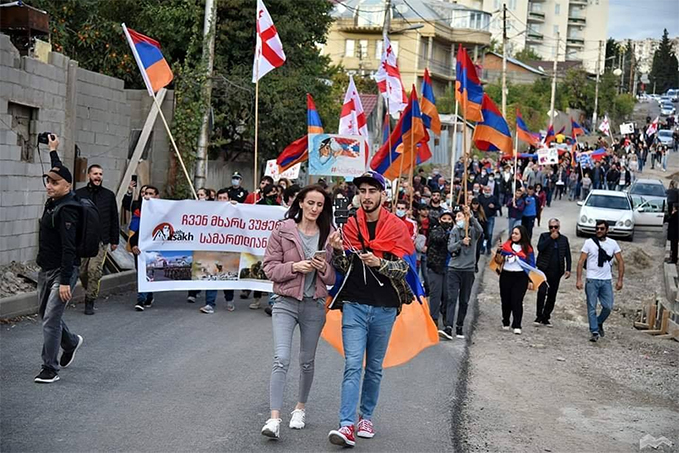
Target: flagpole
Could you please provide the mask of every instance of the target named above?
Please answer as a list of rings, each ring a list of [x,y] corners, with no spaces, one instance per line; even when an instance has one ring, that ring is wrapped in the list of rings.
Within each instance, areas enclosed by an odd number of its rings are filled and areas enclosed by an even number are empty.
[[[255,125],[254,148],[254,162],[253,185],[253,191],[256,191],[258,187],[257,180],[258,182],[258,111],[259,89],[259,61],[257,64],[256,76],[255,97]]]
[[[165,117],[154,93],[153,92],[152,97],[159,113],[168,135],[175,152],[180,163],[190,188],[195,199],[198,200],[198,197],[195,188],[189,175],[187,169],[180,153],[179,152],[176,144]]]
[[[466,113],[466,109],[463,105],[463,141],[464,163],[464,183],[463,181],[464,199],[463,206],[467,206],[468,192],[468,163],[467,140],[466,128],[467,122]],[[465,236],[469,236],[469,218],[465,225]]]
[[[516,188],[517,174],[518,154],[518,146],[519,142],[518,137],[518,124],[517,122],[516,127],[514,157],[514,172],[513,177],[514,181],[512,189],[512,195],[515,199]],[[511,237],[511,230],[509,233]]]
[[[413,140],[415,131],[414,130],[415,125],[414,120],[414,108],[411,108],[411,155],[409,175],[409,192],[410,210],[412,213],[413,199],[414,192],[413,187],[413,177],[415,162],[416,162],[415,155],[415,151],[416,145]],[[414,91],[414,85],[413,88]]]
[[[454,119],[453,132],[452,142],[451,163],[451,204],[453,197],[454,179],[455,169],[455,163],[454,159],[456,152],[457,132],[458,114],[459,104],[456,98],[455,103]]]

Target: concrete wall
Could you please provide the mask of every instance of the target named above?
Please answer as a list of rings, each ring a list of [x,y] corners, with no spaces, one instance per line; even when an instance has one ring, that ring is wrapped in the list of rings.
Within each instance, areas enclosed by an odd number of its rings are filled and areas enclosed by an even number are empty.
[[[145,91],[124,89],[124,81],[79,68],[77,62],[55,52],[49,53],[48,64],[30,57],[21,57],[6,35],[0,33],[0,266],[15,261],[33,261],[37,255],[38,223],[46,198],[41,176],[50,167],[47,146],[41,144],[39,153],[34,147],[38,133],[48,131],[60,135],[60,158],[75,173],[75,145],[79,147],[81,157],[87,158],[89,164],[98,163],[104,168],[104,185],[116,192],[128,161],[131,131],[142,128],[150,106],[150,99]],[[168,138],[159,119],[155,125],[149,158],[152,162],[151,182],[161,188],[165,186],[169,157]],[[17,116],[11,113],[18,108],[31,112],[23,130],[17,123]],[[172,119],[172,96],[169,92],[162,107],[169,123]],[[30,146],[20,145],[24,139]],[[84,181],[75,185],[81,187]]]

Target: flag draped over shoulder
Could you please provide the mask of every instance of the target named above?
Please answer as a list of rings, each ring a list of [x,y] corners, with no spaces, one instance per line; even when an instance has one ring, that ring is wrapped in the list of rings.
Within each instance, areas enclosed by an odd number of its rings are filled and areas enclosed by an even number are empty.
[[[536,267],[534,253],[532,247],[528,254],[524,253],[523,250],[517,252],[512,249],[511,239],[503,244],[500,250],[501,255],[506,259],[512,256],[517,257],[516,261],[528,276],[533,285],[533,290],[537,291],[543,282],[546,283],[546,277],[544,273]],[[489,262],[489,267],[494,271],[498,272],[500,268],[495,259],[495,253]]]
[[[308,160],[308,134],[312,134],[323,133],[323,128],[320,117],[316,109],[312,96],[307,93],[307,134],[288,145],[278,157],[277,162],[281,173],[285,171],[298,163]]]
[[[441,135],[441,123],[437,109],[435,104],[436,104],[432,83],[428,69],[425,67],[422,89],[421,111],[423,120],[425,127],[431,130],[437,135]]]
[[[516,119],[516,132],[518,136],[518,139],[532,146],[537,147],[539,141],[537,136],[529,130],[521,115],[520,111],[517,108]]]
[[[262,0],[257,0],[256,33],[256,42],[255,57],[253,65],[253,73],[252,82],[255,83],[265,75],[274,69],[283,65],[286,60],[281,41],[276,28]]]
[[[474,142],[477,148],[484,151],[501,151],[505,156],[509,156],[513,155],[513,149],[511,133],[508,124],[495,104],[489,96],[484,93],[482,104],[482,114],[483,120],[476,125],[473,137]]]
[[[476,121],[482,121],[483,117],[481,111],[483,99],[483,89],[475,67],[468,54],[465,48],[460,44],[458,49],[456,69],[456,99],[461,105],[467,120]]]
[[[126,27],[123,22],[122,27],[125,35],[141,73],[143,79],[148,91],[151,96],[162,88],[168,85],[173,79],[173,74],[161,51],[159,42],[151,38]]]
[[[413,153],[419,154],[420,150],[424,145],[429,150],[426,143],[420,144],[426,137],[428,141],[428,135],[424,126],[417,98],[417,92],[413,86],[408,104],[391,134],[391,139],[384,144],[373,157],[370,163],[370,168],[390,179],[398,178],[401,170],[407,172],[413,164],[417,164],[418,160]],[[428,156],[431,157],[431,151]]]
[[[412,303],[402,305],[401,312],[397,317],[393,327],[383,365],[386,368],[400,365],[410,360],[426,348],[439,342],[437,328],[431,319],[428,306],[424,297],[424,291],[415,271],[414,247],[403,222],[385,209],[381,210],[376,229],[376,239],[365,244],[378,256],[383,256],[383,252],[389,252],[406,261],[410,267],[406,280],[416,298]],[[344,355],[342,340],[342,314],[340,310],[329,310],[326,315],[326,322],[321,336],[340,353]],[[343,229],[346,239],[345,244],[354,243],[359,246],[358,232],[359,228],[364,239],[369,237],[367,227],[365,212],[359,208],[355,221],[349,221]],[[339,274],[340,287],[343,277]]]

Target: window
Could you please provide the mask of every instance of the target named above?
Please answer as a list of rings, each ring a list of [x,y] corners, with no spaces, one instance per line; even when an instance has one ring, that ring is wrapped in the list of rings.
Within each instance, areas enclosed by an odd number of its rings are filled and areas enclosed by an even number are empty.
[[[368,40],[359,40],[359,51],[357,56],[361,59],[367,58],[368,54]]]
[[[493,7],[494,10],[496,10],[500,9],[500,0],[494,0]]]
[[[381,27],[384,20],[385,12],[383,5],[375,5],[373,6],[362,6],[360,10],[356,8],[356,14],[355,16],[357,26],[370,27],[374,27],[378,26]]]
[[[38,118],[38,109],[33,107],[28,106],[11,102],[8,102],[8,112],[11,116],[11,130],[16,134],[17,138],[16,144],[21,147],[21,161],[26,162],[34,162],[34,151],[37,144],[37,132],[31,129],[33,124]]]
[[[555,10],[554,14],[556,15],[560,15],[560,5],[561,4],[557,3],[555,5]]]
[[[517,6],[517,0],[510,0],[509,3],[508,8],[513,11],[516,10]]]
[[[347,57],[354,57],[355,55],[355,40],[350,39],[346,39],[345,42],[345,51],[344,56]]]
[[[381,59],[382,55],[383,47],[383,41],[381,40],[376,40],[375,43],[375,59]]]
[[[531,11],[536,12],[541,12],[542,10],[542,3],[531,3],[530,6]]]
[[[553,34],[555,38],[559,33],[559,27],[558,25],[554,25],[553,28]]]

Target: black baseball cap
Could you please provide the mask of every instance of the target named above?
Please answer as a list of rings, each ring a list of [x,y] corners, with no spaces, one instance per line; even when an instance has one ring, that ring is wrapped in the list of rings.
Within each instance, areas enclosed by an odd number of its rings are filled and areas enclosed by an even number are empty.
[[[235,178],[242,179],[242,176],[240,172],[236,171],[232,173],[232,179]]]
[[[358,177],[353,180],[353,184],[358,188],[362,183],[367,183],[373,186],[378,187],[382,190],[384,190],[386,186],[386,181],[382,175],[374,171],[370,170]]]
[[[44,177],[48,177],[56,181],[63,180],[67,181],[68,183],[72,183],[72,177],[71,173],[67,167],[63,166],[55,166],[42,176]]]

